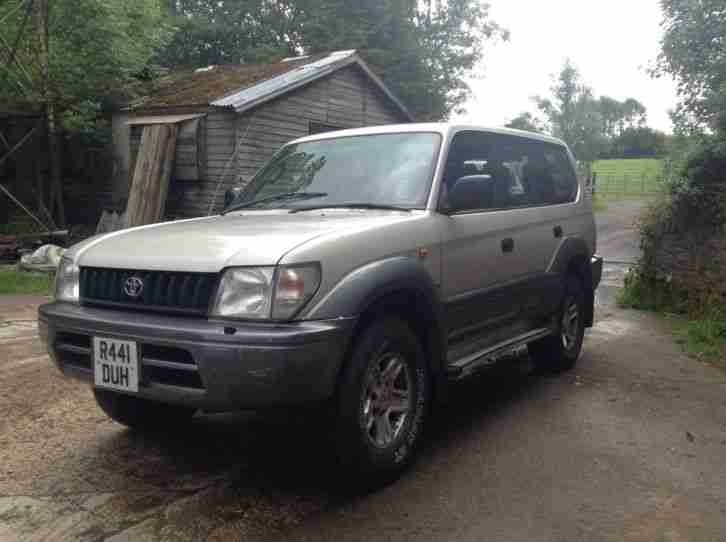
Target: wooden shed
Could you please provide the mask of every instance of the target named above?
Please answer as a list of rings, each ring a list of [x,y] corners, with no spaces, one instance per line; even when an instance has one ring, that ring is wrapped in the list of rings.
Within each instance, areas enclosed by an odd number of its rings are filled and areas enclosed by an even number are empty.
[[[230,187],[246,183],[282,144],[299,137],[330,130],[412,121],[410,113],[354,51],[340,51],[327,54],[291,58],[265,65],[233,65],[215,66],[173,76],[154,93],[113,116],[114,150],[119,172],[110,193],[104,193],[106,201],[126,202],[143,128],[159,124],[175,125],[176,145],[166,200],[165,216],[175,218],[206,215],[221,210],[225,191]]]

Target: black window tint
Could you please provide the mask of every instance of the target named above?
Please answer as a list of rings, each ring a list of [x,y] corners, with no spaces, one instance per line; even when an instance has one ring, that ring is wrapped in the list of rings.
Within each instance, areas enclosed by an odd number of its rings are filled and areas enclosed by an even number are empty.
[[[549,166],[553,180],[553,199],[551,203],[555,204],[572,202],[577,198],[578,185],[577,178],[568,155],[564,149],[560,148],[548,148],[545,152],[545,159]]]
[[[490,143],[487,134],[478,132],[460,132],[454,138],[450,146],[446,166],[444,172],[442,200],[445,205],[457,211],[464,211],[488,209],[496,208],[497,197],[495,184],[489,179],[492,173],[489,169],[489,149]],[[453,190],[456,185],[456,191]]]
[[[574,201],[577,194],[577,181],[568,156],[564,148],[519,137],[478,132],[459,132],[451,143],[444,174],[442,200],[451,208],[458,211],[504,209],[557,204]]]

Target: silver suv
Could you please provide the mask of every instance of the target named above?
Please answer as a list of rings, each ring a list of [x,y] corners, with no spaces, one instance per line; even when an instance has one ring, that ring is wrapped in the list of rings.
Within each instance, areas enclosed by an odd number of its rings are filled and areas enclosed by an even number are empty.
[[[54,361],[63,373],[91,382],[97,403],[111,418],[131,427],[164,426],[190,418],[198,409],[208,412],[279,406],[328,405],[335,414],[332,424],[338,460],[349,470],[369,476],[396,474],[412,459],[432,403],[445,398],[449,384],[493,363],[501,354],[526,345],[536,366],[556,372],[572,368],[580,352],[585,328],[593,324],[594,291],[601,277],[602,260],[595,256],[596,238],[591,202],[576,176],[572,155],[560,140],[524,132],[442,124],[412,124],[333,132],[300,139],[283,147],[244,188],[227,193],[225,212],[217,216],[138,227],[89,239],[68,250],[58,270],[55,301],[40,308],[40,327]]]

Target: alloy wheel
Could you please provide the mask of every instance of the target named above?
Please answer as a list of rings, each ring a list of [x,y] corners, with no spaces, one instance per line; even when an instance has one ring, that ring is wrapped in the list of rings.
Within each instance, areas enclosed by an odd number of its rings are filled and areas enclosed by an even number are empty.
[[[388,352],[383,354],[370,364],[365,377],[365,383],[362,401],[362,423],[364,431],[370,443],[379,448],[390,448],[400,435],[412,409],[412,380],[409,368],[401,354]]]
[[[573,297],[569,297],[565,304],[565,309],[563,313],[561,325],[561,336],[564,349],[568,351],[575,347],[579,338],[580,318],[580,311],[577,299]]]

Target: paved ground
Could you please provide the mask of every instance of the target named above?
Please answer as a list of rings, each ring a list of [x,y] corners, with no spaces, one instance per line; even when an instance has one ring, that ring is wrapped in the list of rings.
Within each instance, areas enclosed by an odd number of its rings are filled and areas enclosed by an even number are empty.
[[[88,389],[61,378],[49,365],[37,340],[34,318],[37,299],[0,300],[0,499],[0,540],[201,540],[617,540],[640,541],[723,540],[726,534],[726,375],[683,356],[658,317],[616,308],[610,303],[624,266],[608,266],[598,305],[598,324],[588,335],[581,363],[576,370],[562,377],[536,377],[525,360],[458,387],[451,403],[434,418],[419,462],[400,481],[375,494],[350,499],[335,492],[327,454],[318,429],[280,415],[205,416],[195,421],[189,434],[137,435],[107,420],[94,405]],[[602,232],[599,250],[610,260],[627,261],[634,233],[622,234],[638,209],[612,206],[599,220]]]
[[[640,252],[637,221],[639,215],[645,207],[646,201],[638,199],[622,199],[608,202],[608,207],[606,211],[595,215],[598,229],[598,251],[609,263],[623,264],[634,263],[638,258]]]

